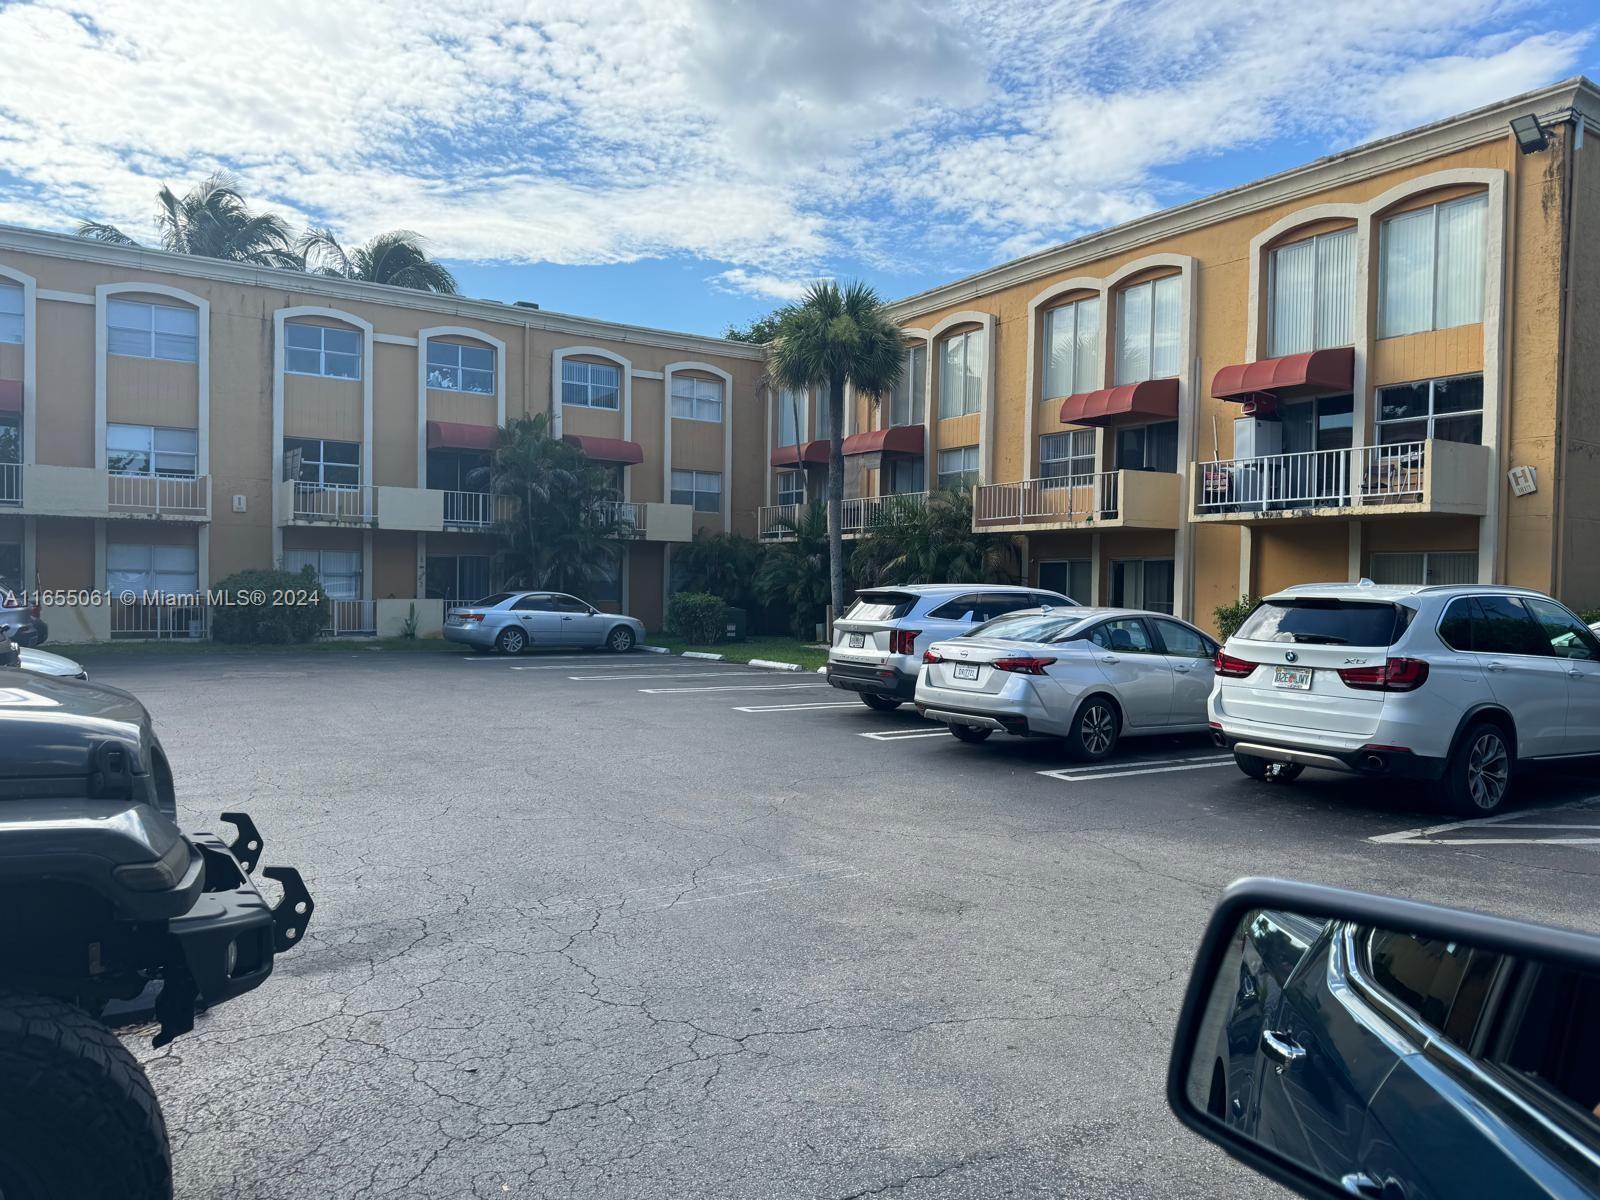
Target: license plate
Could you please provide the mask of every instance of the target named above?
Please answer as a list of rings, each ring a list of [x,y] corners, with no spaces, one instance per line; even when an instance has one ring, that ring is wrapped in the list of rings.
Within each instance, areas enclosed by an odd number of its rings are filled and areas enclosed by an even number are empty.
[[[953,664],[953,677],[958,680],[977,680],[980,671],[976,664]]]
[[[848,648],[863,648],[865,643],[865,635],[862,633],[848,633],[847,644]]]
[[[1274,682],[1276,687],[1294,690],[1310,690],[1312,683],[1312,668],[1286,667],[1281,666],[1275,668]]]

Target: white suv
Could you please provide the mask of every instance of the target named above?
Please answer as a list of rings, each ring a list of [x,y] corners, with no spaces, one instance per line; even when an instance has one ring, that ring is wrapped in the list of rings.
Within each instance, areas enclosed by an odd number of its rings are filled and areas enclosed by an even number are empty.
[[[1505,803],[1517,763],[1600,754],[1600,639],[1569,609],[1537,591],[1496,586],[1380,586],[1362,583],[1302,585],[1267,597],[1219,652],[1208,714],[1214,738],[1250,777],[1288,783],[1307,766],[1426,781],[1449,806],[1468,816],[1490,815]]]

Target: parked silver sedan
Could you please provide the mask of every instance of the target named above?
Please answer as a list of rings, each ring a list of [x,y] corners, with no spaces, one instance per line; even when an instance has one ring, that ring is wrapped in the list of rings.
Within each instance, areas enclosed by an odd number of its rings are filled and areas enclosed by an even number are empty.
[[[546,648],[604,647],[618,653],[631,650],[644,639],[644,624],[631,616],[603,612],[570,594],[546,591],[505,591],[447,611],[442,637],[482,652],[494,650],[507,654],[520,654],[531,647]]]
[[[959,739],[977,743],[997,730],[1020,736],[1061,737],[1072,757],[1093,762],[1110,756],[1122,735],[1205,732],[1217,643],[1196,627],[1168,615],[1138,610],[1077,608],[1018,612],[990,622],[961,637],[938,642],[925,652],[915,694],[916,709],[925,717],[944,722]]]

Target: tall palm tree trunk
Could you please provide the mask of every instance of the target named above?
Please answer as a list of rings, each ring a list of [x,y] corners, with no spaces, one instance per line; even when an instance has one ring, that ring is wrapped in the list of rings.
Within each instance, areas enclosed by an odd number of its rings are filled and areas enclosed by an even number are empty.
[[[830,377],[828,399],[831,432],[827,489],[827,508],[830,578],[830,592],[833,620],[843,616],[845,596],[845,577],[842,535],[842,507],[844,478],[843,433],[844,411],[844,375],[836,372]]]

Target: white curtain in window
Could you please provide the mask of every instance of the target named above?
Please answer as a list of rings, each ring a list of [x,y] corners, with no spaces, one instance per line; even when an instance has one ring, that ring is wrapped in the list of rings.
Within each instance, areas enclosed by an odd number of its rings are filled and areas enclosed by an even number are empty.
[[[1381,263],[1379,337],[1392,337],[1432,329],[1434,283],[1433,260],[1434,232],[1434,210],[1430,208],[1403,214],[1382,223],[1380,234]]]
[[[20,286],[0,281],[0,343],[12,343],[21,344],[24,340],[24,293]]]
[[[1116,383],[1121,384],[1139,382],[1150,379],[1150,331],[1152,296],[1149,284],[1120,290],[1117,301],[1117,342]]]
[[[982,392],[982,373],[984,369],[984,346],[981,334],[976,330],[963,336],[966,344],[965,365],[965,388],[962,413],[973,413],[979,411]]]
[[[1315,238],[1317,262],[1316,328],[1314,350],[1351,345],[1354,341],[1355,267],[1356,238],[1354,228]]]
[[[1072,384],[1072,395],[1095,390],[1101,386],[1099,364],[1100,301],[1097,297],[1076,302],[1076,343],[1074,351],[1074,374]]]
[[[1044,357],[1044,382],[1043,397],[1047,399],[1063,397],[1073,393],[1074,368],[1077,346],[1076,328],[1077,304],[1068,304],[1047,311],[1045,316]]]
[[[1275,357],[1306,352],[1315,348],[1315,330],[1318,256],[1315,238],[1276,249],[1272,257],[1272,284],[1270,356]]]
[[[198,591],[198,555],[196,546],[108,544],[106,548],[107,588],[115,595],[125,591],[192,594]]]
[[[947,338],[943,345],[940,390],[939,417],[945,418],[958,416],[978,411],[980,405],[983,362],[983,350],[981,332],[974,331]]]
[[[816,424],[816,438],[829,441],[832,437],[831,412],[827,385],[820,385],[813,389],[813,394],[815,398]]]
[[[1154,304],[1150,378],[1168,378],[1179,374],[1179,341],[1181,298],[1181,280],[1177,275],[1153,281],[1153,300]]]
[[[1487,207],[1486,196],[1476,197],[1439,206],[1435,266],[1436,303],[1433,328],[1442,329],[1481,322],[1484,267],[1483,253]]]
[[[803,393],[790,389],[781,389],[779,396],[779,446],[797,445],[800,438],[800,417],[804,400]]]

